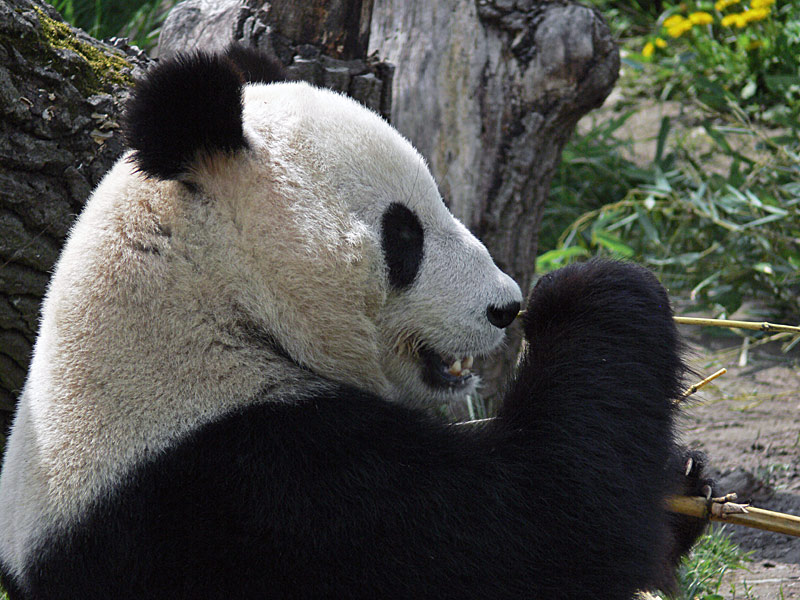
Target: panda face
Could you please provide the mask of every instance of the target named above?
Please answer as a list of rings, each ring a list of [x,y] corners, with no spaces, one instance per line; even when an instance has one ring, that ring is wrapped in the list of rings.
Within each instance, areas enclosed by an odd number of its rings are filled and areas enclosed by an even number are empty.
[[[484,246],[451,216],[438,198],[434,210],[418,209],[424,215],[422,219],[405,204],[393,203],[386,207],[381,220],[382,244],[390,290],[381,315],[380,328],[386,344],[383,361],[384,369],[393,385],[417,401],[424,402],[432,398],[438,401],[451,400],[473,392],[479,380],[472,368],[474,357],[488,354],[502,341],[505,328],[519,311],[519,290],[515,283],[495,266]],[[497,319],[498,310],[506,313]]]
[[[301,245],[316,264],[307,263],[308,273],[326,272],[330,295],[320,303],[320,312],[330,312],[338,302],[349,316],[336,319],[344,324],[358,315],[367,318],[370,326],[337,331],[336,342],[329,348],[320,347],[316,339],[325,328],[311,312],[300,329],[308,332],[308,355],[297,354],[298,327],[280,337],[289,352],[301,363],[335,379],[342,379],[401,401],[426,404],[457,399],[475,390],[478,379],[471,370],[473,358],[488,354],[501,343],[505,328],[520,309],[521,293],[517,285],[495,265],[484,246],[448,211],[421,156],[406,140],[378,116],[346,97],[300,83],[282,83],[245,87],[244,120],[253,162],[264,172],[256,179],[270,182],[257,190],[240,191],[239,196],[263,194],[249,205],[255,212],[243,220],[252,223],[266,219],[274,223],[277,197],[293,209],[293,215],[281,220],[284,228],[304,237]],[[321,273],[304,290],[308,300],[319,296]],[[313,223],[300,232],[289,224],[313,216]],[[343,350],[351,360],[345,367],[342,357]],[[287,233],[270,230],[270,238]]]

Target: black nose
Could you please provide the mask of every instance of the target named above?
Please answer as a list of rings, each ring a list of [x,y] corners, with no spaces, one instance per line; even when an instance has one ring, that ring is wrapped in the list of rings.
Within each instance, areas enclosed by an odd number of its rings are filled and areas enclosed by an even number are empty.
[[[502,306],[496,306],[490,305],[487,309],[487,317],[491,324],[499,328],[505,328],[511,324],[518,314],[520,310],[520,302],[513,302]]]

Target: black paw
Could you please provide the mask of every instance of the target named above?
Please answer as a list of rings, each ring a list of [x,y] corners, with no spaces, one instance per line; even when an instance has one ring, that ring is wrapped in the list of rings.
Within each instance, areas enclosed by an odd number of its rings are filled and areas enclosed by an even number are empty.
[[[675,572],[682,558],[688,553],[705,530],[708,524],[707,520],[670,512],[668,512],[668,552],[664,559],[661,571],[661,580],[657,587],[665,591],[673,591],[675,586]],[[668,466],[668,474],[673,483],[673,495],[699,496],[709,499],[716,494],[713,480],[705,475],[706,458],[701,452],[680,448],[673,455]]]
[[[542,277],[530,295],[523,321],[526,341],[533,360],[545,362],[556,349],[564,355],[579,356],[585,367],[593,371],[603,368],[609,376],[619,378],[619,385],[634,386],[648,396],[676,398],[681,394],[684,365],[681,358],[682,349],[666,291],[654,275],[645,268],[631,263],[603,260],[593,260],[563,268]]]
[[[676,480],[676,495],[693,496],[701,496],[708,499],[715,495],[714,482],[705,475],[706,458],[701,452],[685,449],[681,449],[677,454],[677,459],[671,467],[675,471],[671,474]],[[705,529],[707,522],[702,519],[671,513],[670,518],[673,552],[673,560],[677,564],[682,556],[688,552]]]
[[[691,496],[701,496],[708,498],[716,494],[713,480],[705,476],[706,462],[705,454],[696,450],[682,449],[678,454],[679,458],[678,465],[680,468],[678,480],[679,482],[679,494]]]
[[[543,276],[530,294],[524,321],[526,337],[535,337],[540,327],[549,322],[568,320],[583,320],[588,316],[606,322],[624,325],[636,325],[641,321],[653,323],[653,325],[673,329],[671,322],[672,313],[666,291],[653,274],[645,268],[632,263],[604,260],[593,260],[588,262],[573,264]]]

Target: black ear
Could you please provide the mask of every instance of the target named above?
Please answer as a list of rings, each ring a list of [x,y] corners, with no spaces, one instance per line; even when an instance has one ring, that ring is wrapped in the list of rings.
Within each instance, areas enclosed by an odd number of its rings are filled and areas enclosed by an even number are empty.
[[[134,150],[133,159],[141,171],[150,176],[165,179],[175,179],[189,170],[200,152],[233,152],[247,147],[242,124],[242,95],[243,75],[227,56],[196,53],[176,57],[160,64],[147,73],[146,77],[137,85],[127,106],[125,129],[127,143]]]
[[[242,74],[247,83],[270,83],[278,81],[285,81],[287,77],[283,64],[273,55],[261,50],[233,43],[225,52],[226,57],[233,62]]]

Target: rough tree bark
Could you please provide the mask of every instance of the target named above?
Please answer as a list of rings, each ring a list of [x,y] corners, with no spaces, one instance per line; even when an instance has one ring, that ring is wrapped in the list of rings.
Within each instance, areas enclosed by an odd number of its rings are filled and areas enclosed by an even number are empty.
[[[411,140],[428,160],[450,210],[486,244],[498,265],[515,278],[525,292],[533,280],[538,234],[553,173],[578,120],[608,96],[618,75],[620,55],[600,14],[593,10],[567,1],[515,0],[439,0],[432,2],[397,0],[374,0],[369,51],[396,65],[391,116],[392,124]],[[484,377],[483,399],[491,406],[517,354],[519,332],[512,326],[505,352],[478,366]]]
[[[23,382],[38,325],[39,303],[45,291],[51,269],[70,226],[94,186],[122,151],[116,121],[132,80],[147,62],[147,58],[119,41],[116,47],[98,42],[82,32],[67,26],[50,6],[38,0],[3,0],[0,4],[0,428],[1,436]]]
[[[388,119],[391,111],[391,84],[394,67],[367,56],[372,0],[283,0],[268,2],[261,0],[187,0],[177,5],[170,13],[160,33],[158,56],[170,56],[178,52],[197,49],[209,51],[221,50],[233,41],[261,48],[276,55],[286,67],[289,79],[307,81],[349,94]]]

